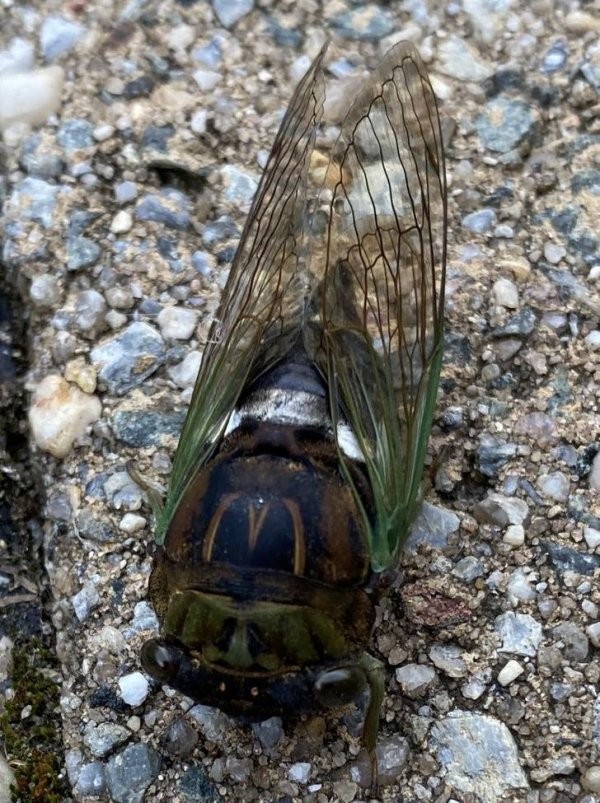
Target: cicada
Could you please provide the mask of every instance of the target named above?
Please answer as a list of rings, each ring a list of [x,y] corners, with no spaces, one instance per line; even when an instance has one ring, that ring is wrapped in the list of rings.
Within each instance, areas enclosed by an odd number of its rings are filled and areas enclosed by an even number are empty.
[[[383,578],[395,568],[419,499],[419,488],[436,400],[442,354],[446,227],[446,182],[442,136],[436,99],[423,63],[413,45],[402,42],[390,50],[356,95],[327,160],[315,146],[324,109],[323,48],[294,92],[258,187],[207,343],[175,458],[165,504],[157,506],[156,547],[148,591],[161,623],[161,635],[144,643],[141,660],[148,674],[196,700],[238,715],[269,716],[327,709],[355,701],[367,687],[370,693],[362,743],[373,757],[385,680],[383,665],[367,653]]]

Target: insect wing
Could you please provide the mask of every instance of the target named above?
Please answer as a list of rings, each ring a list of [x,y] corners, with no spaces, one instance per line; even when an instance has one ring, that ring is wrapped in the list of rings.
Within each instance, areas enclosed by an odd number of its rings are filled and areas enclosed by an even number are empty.
[[[436,398],[441,363],[446,245],[446,190],[443,145],[436,100],[423,63],[413,45],[401,42],[388,53],[347,114],[325,181],[329,201],[325,205],[328,222],[312,253],[311,272],[322,274],[322,283],[306,329],[306,344],[328,379],[333,417],[344,416],[356,436],[372,488],[374,511],[362,510],[370,537],[373,569],[379,570],[394,563],[414,513]],[[352,481],[346,458],[340,450],[347,477]]]
[[[166,502],[157,522],[156,541],[162,543],[172,516],[185,489],[199,468],[208,460],[245,386],[268,368],[287,352],[300,331],[306,290],[306,273],[300,257],[304,224],[307,172],[323,104],[323,81],[321,63],[327,47],[323,47],[296,89],[282,122],[248,216],[209,337],[174,461]]]

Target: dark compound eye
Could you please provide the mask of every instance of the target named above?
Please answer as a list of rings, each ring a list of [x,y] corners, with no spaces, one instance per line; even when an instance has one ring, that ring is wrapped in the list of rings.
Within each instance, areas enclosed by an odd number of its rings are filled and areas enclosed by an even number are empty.
[[[150,639],[143,644],[141,651],[141,663],[147,673],[157,680],[163,683],[169,683],[177,673],[181,660],[181,651],[174,647],[165,644],[165,642],[158,639]]]
[[[347,666],[325,671],[315,681],[314,689],[315,695],[322,705],[329,708],[345,705],[354,701],[365,687],[367,681],[365,673],[361,667],[355,666]]]

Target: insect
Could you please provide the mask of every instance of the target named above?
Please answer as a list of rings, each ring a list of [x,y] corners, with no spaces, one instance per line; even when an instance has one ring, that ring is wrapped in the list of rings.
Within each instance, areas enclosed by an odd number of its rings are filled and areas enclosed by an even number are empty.
[[[297,87],[276,138],[239,244],[212,328],[173,465],[166,501],[157,506],[156,547],[148,591],[162,625],[161,635],[144,643],[141,659],[148,674],[199,701],[237,714],[270,715],[335,707],[354,701],[367,686],[370,691],[362,742],[373,758],[384,689],[384,666],[367,653],[378,598],[397,559],[415,511],[436,398],[442,353],[446,226],[446,190],[443,145],[436,100],[423,63],[411,43],[401,43],[390,50],[356,96],[328,161],[314,148],[323,107],[323,48]]]

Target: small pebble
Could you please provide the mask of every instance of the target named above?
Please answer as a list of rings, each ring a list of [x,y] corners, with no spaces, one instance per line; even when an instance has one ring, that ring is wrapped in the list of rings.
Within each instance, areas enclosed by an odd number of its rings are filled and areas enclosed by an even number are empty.
[[[111,232],[115,234],[122,234],[130,231],[133,225],[133,217],[127,210],[120,210],[113,218],[110,225]]]
[[[145,518],[135,513],[129,512],[123,516],[119,524],[119,529],[128,534],[132,534],[140,531],[145,528],[147,523]]]
[[[33,279],[30,286],[30,297],[35,306],[40,309],[51,309],[55,307],[59,304],[61,297],[61,291],[59,283],[56,277],[50,274],[43,274]]]
[[[306,762],[300,762],[290,766],[288,772],[288,776],[291,780],[299,783],[306,784],[310,777],[312,767],[310,763]]]
[[[554,472],[550,474],[540,476],[537,482],[537,486],[541,493],[545,498],[560,502],[566,502],[570,493],[570,480],[561,472]]]
[[[493,286],[493,291],[496,303],[500,306],[511,309],[518,309],[519,305],[519,296],[517,287],[512,281],[502,278],[496,281]]]
[[[435,670],[430,666],[419,664],[408,664],[395,670],[396,679],[405,694],[410,697],[419,697],[425,695],[429,690],[436,678]]]
[[[497,678],[498,682],[503,686],[509,685],[525,671],[521,664],[514,660],[509,660],[500,671]]]
[[[582,784],[585,789],[594,793],[600,793],[600,765],[595,765],[588,768],[584,773],[582,777]]]
[[[232,28],[235,24],[252,10],[254,6],[254,0],[212,0],[212,6],[221,25],[226,28]]]
[[[40,30],[40,44],[44,58],[47,62],[52,61],[58,57],[68,53],[82,39],[86,32],[86,30],[83,25],[58,15],[49,15],[43,21]]]
[[[84,435],[90,425],[100,418],[102,407],[99,399],[82,391],[59,376],[51,375],[46,377],[35,387],[29,412],[29,421],[33,437],[38,447],[58,458],[64,458],[71,450],[75,441]]]
[[[149,684],[147,679],[141,672],[136,671],[119,678],[118,683],[120,691],[120,697],[125,703],[133,707],[136,707],[142,704],[148,695],[149,691]]]
[[[78,620],[82,622],[88,618],[93,609],[97,607],[100,603],[100,596],[95,586],[89,583],[84,585],[78,593],[71,597],[71,603]]]
[[[169,339],[186,340],[190,339],[194,332],[198,321],[198,313],[194,310],[181,307],[165,307],[158,315],[157,321],[163,337]]]
[[[506,530],[503,537],[503,541],[508,544],[515,547],[522,546],[525,540],[525,531],[522,525],[510,525]]]
[[[115,199],[118,204],[126,204],[136,199],[138,194],[138,189],[136,183],[132,181],[124,181],[117,184],[114,189]]]
[[[169,376],[178,387],[183,388],[193,387],[197,377],[203,355],[197,351],[191,351],[182,362],[177,364],[169,369]]]

